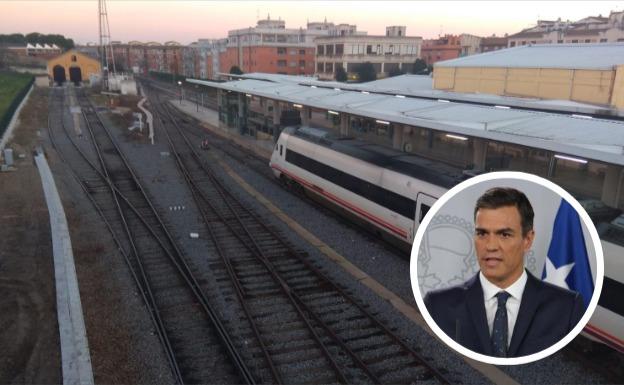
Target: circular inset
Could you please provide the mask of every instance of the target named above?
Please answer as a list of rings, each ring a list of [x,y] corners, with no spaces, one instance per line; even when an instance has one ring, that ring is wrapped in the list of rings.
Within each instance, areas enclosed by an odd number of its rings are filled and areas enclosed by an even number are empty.
[[[411,253],[410,270],[412,288],[418,306],[425,320],[439,338],[456,351],[475,360],[495,365],[513,365],[529,363],[546,357],[561,349],[580,333],[589,320],[597,305],[604,279],[604,261],[600,238],[589,216],[575,198],[559,186],[543,178],[530,174],[518,172],[494,172],[473,177],[452,188],[435,202],[418,228]],[[434,320],[426,306],[423,298],[426,293],[440,293],[439,289],[451,288],[455,294],[459,288],[470,290],[471,300],[475,299],[473,287],[478,287],[481,298],[479,306],[460,305],[470,313],[465,320],[458,306],[456,320],[444,320],[444,330],[457,330],[455,337],[461,341],[459,334],[470,327],[465,322],[470,322],[482,344],[490,343],[490,331],[497,330],[492,324],[501,325],[500,321],[492,320],[492,310],[486,315],[484,295],[479,280],[489,287],[490,280],[500,279],[496,276],[501,270],[499,264],[507,260],[502,257],[481,258],[481,262],[489,263],[493,266],[483,265],[486,273],[481,273],[476,254],[493,253],[497,246],[491,246],[492,252],[482,243],[476,243],[484,231],[481,226],[477,228],[479,235],[475,235],[474,218],[476,200],[487,190],[496,187],[509,187],[526,194],[535,214],[532,239],[523,245],[531,248],[522,249],[524,257],[523,266],[528,272],[528,280],[540,280],[542,276],[550,283],[565,285],[566,276],[575,266],[568,264],[555,267],[547,256],[549,247],[561,247],[560,245],[550,246],[552,233],[559,234],[563,227],[553,225],[567,202],[580,217],[583,238],[589,263],[587,268],[593,282],[593,292],[590,299],[583,302],[585,310],[579,322],[557,342],[534,353],[509,357],[500,357],[469,349],[447,334]],[[533,293],[530,289],[527,293],[520,292],[521,299],[516,310],[508,312],[516,323],[526,326],[527,317],[545,317],[545,313],[531,305],[535,299],[527,299]],[[512,329],[508,349],[523,352],[520,336],[515,342]],[[526,330],[520,330],[517,335],[532,336],[530,327],[540,327],[530,324]],[[510,214],[497,211],[499,219],[511,218]],[[558,290],[550,288],[547,293],[558,294]],[[528,341],[534,346],[539,346],[540,341]],[[508,237],[502,230],[498,237]],[[575,242],[582,242],[577,235]],[[486,209],[483,213],[493,212]],[[566,298],[572,298],[568,292]]]

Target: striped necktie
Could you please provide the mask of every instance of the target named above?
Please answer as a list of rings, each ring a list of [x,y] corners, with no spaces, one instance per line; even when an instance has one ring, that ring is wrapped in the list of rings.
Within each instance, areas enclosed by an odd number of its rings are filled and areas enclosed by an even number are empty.
[[[498,301],[498,306],[494,320],[491,338],[494,355],[498,357],[507,357],[508,325],[506,303],[511,294],[504,291],[502,291],[496,294]]]

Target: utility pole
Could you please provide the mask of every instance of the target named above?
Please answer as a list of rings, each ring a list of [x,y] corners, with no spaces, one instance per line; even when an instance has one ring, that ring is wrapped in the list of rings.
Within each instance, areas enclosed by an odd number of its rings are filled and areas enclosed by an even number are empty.
[[[102,72],[102,80],[106,89],[109,89],[109,84],[108,80],[110,71],[110,65],[112,65],[112,73],[116,73],[115,63],[112,48],[111,37],[107,11],[106,0],[98,0],[98,16],[99,38],[99,46],[100,60]],[[109,54],[110,56],[110,64],[109,61]]]

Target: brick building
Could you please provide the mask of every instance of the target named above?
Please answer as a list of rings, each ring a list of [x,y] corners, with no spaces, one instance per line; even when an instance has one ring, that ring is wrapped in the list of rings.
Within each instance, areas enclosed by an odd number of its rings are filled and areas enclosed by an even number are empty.
[[[456,35],[446,35],[437,39],[428,39],[424,40],[421,50],[421,57],[429,66],[439,61],[454,59],[460,57],[462,49],[460,36]]]
[[[327,35],[333,23],[325,23],[328,28],[286,29],[284,20],[271,20],[269,16],[266,20],[258,20],[256,27],[233,30],[229,31],[224,51],[208,53],[210,56],[218,54],[218,72],[229,72],[233,66],[237,66],[244,72],[262,72],[295,75],[314,75],[315,46],[313,41],[315,37]],[[214,77],[216,68],[213,68],[208,77]],[[322,23],[310,23],[314,25],[324,24]]]
[[[136,41],[132,41],[125,44],[113,44],[113,50],[116,66],[123,72],[136,72],[145,74],[151,71],[169,73],[181,75],[183,72],[183,47],[180,43],[173,41],[166,42],[163,44],[156,42],[150,42],[144,43]]]

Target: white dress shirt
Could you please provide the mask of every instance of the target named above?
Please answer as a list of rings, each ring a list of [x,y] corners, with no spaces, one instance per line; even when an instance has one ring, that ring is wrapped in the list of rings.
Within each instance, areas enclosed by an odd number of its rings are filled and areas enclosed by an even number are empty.
[[[511,294],[506,303],[508,326],[508,338],[507,342],[509,347],[511,341],[514,328],[517,318],[523,292],[528,278],[525,269],[522,274],[512,285],[504,289],[495,285],[485,278],[482,272],[478,274],[483,291],[489,334],[491,335],[495,316],[498,306],[498,301],[496,294],[502,291]]]

